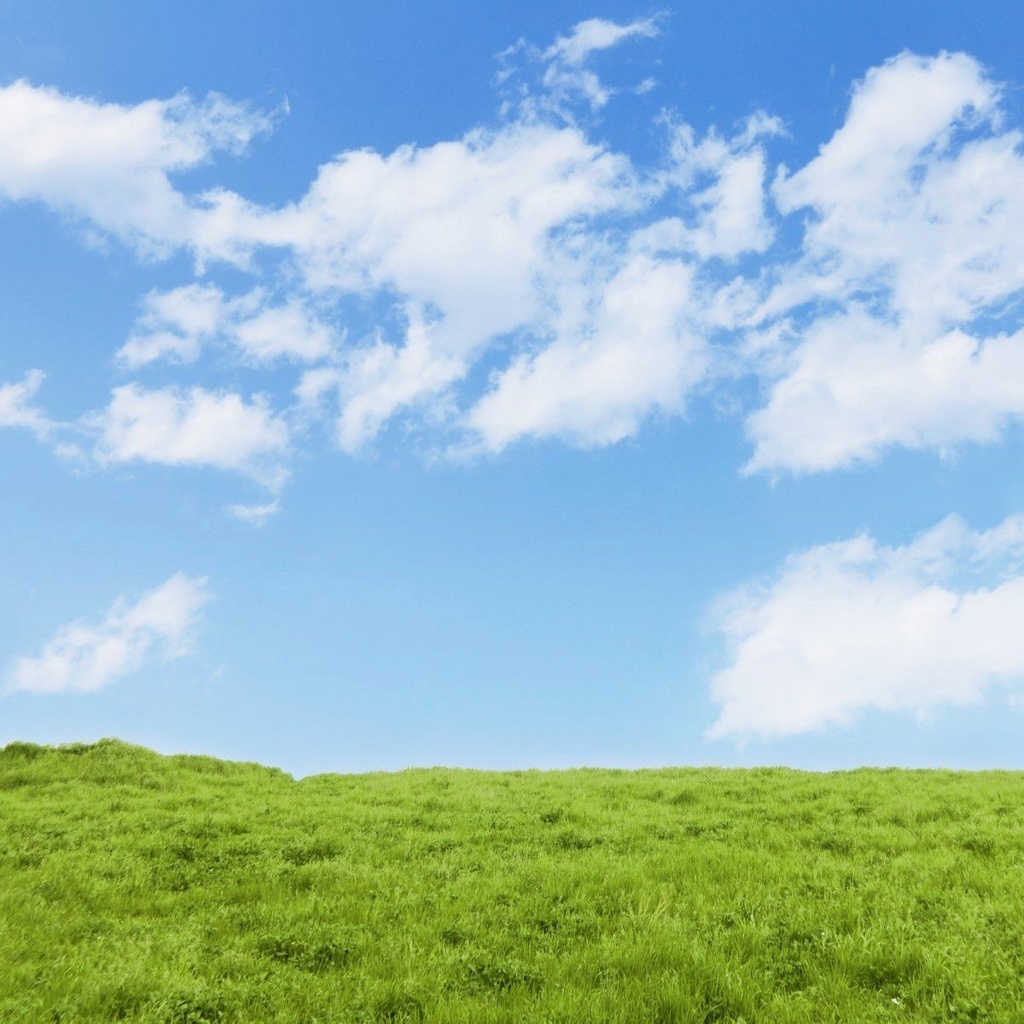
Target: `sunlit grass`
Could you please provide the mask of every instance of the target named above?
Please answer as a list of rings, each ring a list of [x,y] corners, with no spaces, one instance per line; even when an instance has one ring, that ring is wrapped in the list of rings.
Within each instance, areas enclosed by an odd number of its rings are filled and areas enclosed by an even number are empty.
[[[134,1021],[173,1024],[389,1022],[766,1022],[949,1021],[1024,1022],[1024,774],[872,770],[822,775],[779,769],[483,773],[442,769],[294,780],[277,770],[195,757],[164,757],[114,741],[55,749],[14,743],[0,751],[0,1022]]]

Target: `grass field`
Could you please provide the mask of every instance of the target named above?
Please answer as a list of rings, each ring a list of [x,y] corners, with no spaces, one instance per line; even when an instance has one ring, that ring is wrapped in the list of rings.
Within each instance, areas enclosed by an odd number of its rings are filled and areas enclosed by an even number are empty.
[[[115,741],[55,748],[13,743],[0,750],[0,1022],[162,1022],[168,1024],[391,1022],[770,1022],[1024,1022],[1024,773],[870,770],[820,775],[781,769],[522,772],[495,773],[440,769],[294,780],[278,770],[189,756],[165,757]]]

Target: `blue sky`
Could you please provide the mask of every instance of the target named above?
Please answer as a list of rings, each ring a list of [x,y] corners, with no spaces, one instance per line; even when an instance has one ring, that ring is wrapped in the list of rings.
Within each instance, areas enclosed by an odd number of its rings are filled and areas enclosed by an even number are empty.
[[[190,750],[277,764],[296,774],[440,764],[486,767],[780,763],[819,769],[875,764],[1020,767],[1024,718],[1024,162],[1020,7],[1015,4],[722,4],[704,5],[401,3],[89,5],[5,4],[0,25],[0,741],[63,742],[115,735],[165,751]]]

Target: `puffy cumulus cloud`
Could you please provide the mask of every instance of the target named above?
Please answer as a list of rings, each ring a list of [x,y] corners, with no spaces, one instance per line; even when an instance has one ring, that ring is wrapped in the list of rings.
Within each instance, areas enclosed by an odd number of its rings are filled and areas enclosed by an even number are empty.
[[[225,297],[220,289],[211,285],[192,284],[164,292],[150,292],[144,300],[142,313],[130,338],[118,351],[116,357],[124,366],[134,369],[159,360],[190,362],[198,358],[204,343],[219,334],[225,315]]]
[[[582,446],[612,444],[636,433],[650,413],[681,414],[691,393],[712,376],[717,358],[712,339],[726,321],[716,320],[715,301],[722,291],[706,263],[712,258],[729,259],[768,248],[774,235],[765,206],[765,154],[760,141],[782,130],[777,120],[756,114],[733,138],[725,139],[713,131],[700,140],[687,125],[673,125],[670,168],[636,188],[637,209],[656,197],[681,205],[680,216],[630,223],[622,244],[598,232],[573,234],[543,278],[547,300],[532,333],[547,341],[515,356],[508,366],[491,374],[491,386],[462,419],[480,449],[498,451],[519,438],[556,436]]]
[[[712,695],[721,711],[708,736],[777,737],[850,724],[858,715],[871,710],[923,716],[942,708],[980,702],[991,684],[1018,681],[1024,676],[1024,637],[1018,625],[1024,615],[1024,517],[1014,516],[988,531],[974,532],[952,516],[903,547],[886,548],[867,536],[816,547],[790,557],[771,583],[744,587],[720,600],[713,617],[728,646],[728,665],[712,680]]]
[[[264,259],[277,275],[271,288],[229,298],[215,283],[197,282],[147,296],[135,328],[116,356],[123,367],[138,371],[156,362],[193,364],[213,345],[252,365],[284,358],[310,365],[296,390],[302,407],[333,418],[339,445],[352,452],[369,443],[390,420],[403,415],[468,438],[451,449],[500,448],[518,436],[558,435],[584,445],[613,442],[638,430],[648,411],[680,411],[706,366],[694,276],[702,259],[763,249],[770,235],[764,222],[764,155],[758,140],[771,132],[746,128],[742,137],[697,139],[681,125],[673,129],[672,173],[643,171],[555,109],[568,91],[599,107],[612,93],[587,71],[588,59],[625,41],[657,35],[655,18],[623,24],[592,18],[532,55],[543,69],[547,106],[522,106],[491,129],[475,129],[459,139],[383,152],[346,151],[321,168],[304,196],[277,209],[258,206],[222,189],[192,198],[175,191],[167,175],[207,159],[218,147],[239,149],[268,122],[222,100],[197,105],[186,98],[127,107],[76,99],[21,84],[8,96],[14,106],[45,111],[58,142],[42,175],[10,194],[72,209],[108,231],[190,249],[203,261]],[[102,432],[101,459],[156,458],[160,461],[238,466],[240,460],[190,440],[197,415],[185,414],[182,393],[130,385],[117,391],[109,410],[88,420]],[[479,361],[496,353],[508,363],[484,396],[457,392]],[[652,213],[670,195],[686,212],[643,241]],[[345,322],[353,302],[372,316],[354,324]],[[523,395],[531,412],[509,414],[513,394]],[[127,131],[134,142],[119,155],[116,140]],[[80,162],[100,168],[82,176]]]
[[[733,259],[745,253],[763,253],[775,237],[775,227],[769,218],[765,185],[768,161],[761,141],[785,133],[778,119],[761,112],[748,118],[743,130],[732,138],[725,139],[714,129],[698,140],[693,128],[684,123],[672,125],[669,169],[662,182],[675,189],[674,199],[683,208],[682,215],[656,222],[648,231],[651,241],[661,248],[692,252],[703,261],[713,258]]]
[[[185,391],[170,387],[150,391],[135,383],[115,388],[108,407],[85,415],[78,422],[60,423],[49,419],[31,403],[45,376],[39,371],[31,371],[21,383],[0,386],[0,426],[28,427],[40,440],[53,446],[58,454],[79,464],[109,465],[140,462],[177,466],[204,466],[240,472],[272,492],[278,491],[289,475],[285,463],[291,445],[291,430],[285,418],[271,409],[268,400],[260,394],[247,401],[237,393],[208,391],[198,387]],[[254,506],[235,505],[226,510],[237,518],[254,523],[263,522],[278,510],[278,500]],[[61,440],[71,434],[76,441]]]
[[[755,447],[748,471],[817,471],[875,458],[894,444],[945,450],[963,442],[992,440],[1021,409],[1019,334],[1013,319],[1024,260],[1024,175],[1019,136],[1001,121],[1000,93],[977,62],[963,54],[902,55],[872,70],[855,86],[845,122],[805,167],[771,176],[765,144],[784,130],[779,119],[758,112],[730,137],[667,118],[668,153],[657,170],[638,168],[625,155],[592,143],[581,128],[531,110],[498,130],[431,147],[345,154],[323,169],[302,201],[259,220],[264,242],[289,247],[308,289],[393,297],[391,313],[405,327],[378,330],[330,367],[313,370],[299,390],[337,395],[341,447],[354,451],[403,410],[469,433],[453,450],[499,450],[519,437],[557,436],[582,445],[610,443],[635,433],[650,413],[683,412],[689,395],[711,377],[727,393],[736,372],[752,372],[762,381],[765,404],[748,415],[747,428]],[[581,69],[595,50],[657,30],[653,21],[624,25],[584,22],[541,54],[549,64]],[[509,354],[481,396],[456,391],[480,358],[496,351]],[[786,219],[806,221],[795,253],[774,244]],[[642,293],[649,309],[617,317],[614,306]]]
[[[871,71],[855,88],[845,123],[808,165],[776,181],[774,196],[783,214],[811,212],[799,259],[776,271],[778,281],[760,312],[761,322],[782,321],[790,343],[768,378],[768,403],[749,418],[748,429],[756,448],[749,469],[806,471],[828,469],[876,456],[892,444],[946,449],[960,442],[996,439],[1004,425],[1024,412],[1024,386],[1019,385],[1024,343],[1016,312],[1024,291],[1024,161],[1020,132],[1003,127],[998,90],[974,59],[959,53],[928,58],[904,54]]]
[[[45,378],[45,374],[39,370],[29,371],[21,382],[0,385],[0,427],[19,427],[28,429],[41,438],[48,437],[56,425],[38,409],[33,401]]]
[[[193,202],[175,189],[169,175],[204,164],[215,152],[241,153],[253,137],[270,129],[270,119],[215,94],[197,102],[184,93],[169,100],[150,100],[130,106],[67,96],[55,90],[18,81],[0,89],[0,197],[12,200],[39,200],[155,254],[179,246],[195,246],[206,206],[217,206],[213,199]],[[232,254],[207,228],[205,244],[221,257]]]
[[[333,350],[334,336],[332,330],[307,309],[299,299],[293,298],[280,305],[267,305],[238,320],[229,335],[231,341],[243,355],[257,362],[264,363],[283,358],[302,363],[317,362],[330,356]]]
[[[192,635],[201,610],[210,598],[207,580],[178,573],[156,588],[145,593],[133,603],[123,598],[117,601],[99,624],[80,621],[61,627],[38,656],[17,658],[8,674],[6,690],[42,694],[97,691],[126,676],[138,673],[151,661],[177,658],[189,652]]]
[[[791,176],[781,175],[774,188],[775,198],[783,214],[808,209],[813,215],[804,239],[802,260],[794,267],[779,296],[789,303],[805,298],[841,300],[866,291],[885,295],[895,312],[936,319],[967,317],[979,306],[1020,287],[1019,269],[1024,245],[1013,223],[1024,210],[1020,194],[1021,164],[1018,133],[972,136],[971,131],[993,127],[998,93],[977,62],[963,54],[943,54],[932,59],[905,54],[869,72],[855,88],[845,123],[811,162]]]
[[[240,394],[213,392],[196,387],[184,392],[170,387],[149,391],[134,383],[115,388],[108,408],[87,417],[86,426],[98,435],[94,457],[102,464],[127,463],[136,461],[176,466],[205,466],[242,472],[272,488],[282,484],[285,474],[282,462],[291,442],[288,424],[270,408],[264,396],[256,396],[248,403]]]
[[[535,277],[545,266],[554,233],[583,219],[605,213],[635,210],[640,202],[630,160],[590,142],[577,128],[515,123],[494,132],[476,131],[461,140],[420,148],[407,145],[385,156],[372,151],[348,151],[323,168],[301,201],[263,219],[258,228],[266,241],[290,247],[309,288],[369,294],[387,288],[422,306],[432,306],[451,325],[445,333],[465,335],[464,348],[490,333],[510,330],[535,315]]]
[[[708,361],[707,345],[691,321],[693,269],[681,262],[656,261],[645,255],[637,255],[605,284],[595,308],[580,322],[563,325],[555,341],[532,356],[524,355],[494,376],[493,386],[467,415],[468,426],[479,434],[484,447],[495,452],[522,436],[561,436],[583,445],[612,443],[634,434],[643,418],[653,410],[679,412],[691,387],[703,377]]]
[[[386,156],[370,152],[347,153],[325,168],[302,201],[266,219],[261,229],[282,245],[287,238],[307,286],[314,291],[395,296],[392,311],[403,326],[395,338],[383,330],[345,352],[337,368],[310,371],[299,390],[318,399],[327,391],[339,397],[338,436],[343,449],[354,450],[368,442],[388,419],[410,407],[427,413],[429,422],[463,426],[494,451],[518,435],[557,435],[585,445],[610,443],[636,431],[650,410],[679,411],[709,360],[696,357],[712,328],[699,324],[709,289],[692,287],[693,276],[706,275],[701,259],[763,249],[772,239],[764,204],[765,155],[760,141],[778,130],[775,120],[754,117],[734,139],[696,138],[690,130],[674,129],[672,172],[645,177],[624,155],[590,143],[578,127],[517,121],[493,133],[475,132],[460,141],[421,149],[405,148]],[[495,377],[495,390],[471,405],[468,413],[451,415],[452,389],[485,353],[500,346],[514,353],[509,366]],[[685,219],[651,220],[646,211],[670,194],[675,199],[690,194]],[[520,398],[530,407],[513,412]]]
[[[820,471],[858,461],[871,462],[892,445],[948,451],[965,442],[995,442],[1010,419],[1024,417],[1024,331],[979,339],[957,328],[937,335],[921,332],[915,325],[889,322],[853,305],[843,313],[811,324],[793,353],[784,376],[772,385],[766,406],[749,417],[746,428],[757,449],[746,471],[769,470]]]
[[[221,189],[191,197],[174,189],[173,173],[246,146],[270,121],[220,97],[197,103],[185,97],[125,106],[69,97],[19,82],[0,90],[0,196],[43,201],[143,247],[190,250],[206,272],[221,259],[258,274],[258,287],[230,296],[209,279],[149,295],[117,361],[135,371],[156,363],[195,363],[214,345],[224,362],[267,371],[294,362],[295,415],[323,417],[345,451],[358,451],[395,420],[431,432],[449,452],[498,451],[521,437],[558,437],[579,445],[609,444],[636,433],[649,415],[683,414],[697,389],[717,389],[721,407],[739,405],[737,378],[756,377],[763,397],[744,411],[754,450],[747,471],[821,471],[877,457],[894,445],[944,450],[966,441],[990,441],[1022,413],[1020,303],[1024,289],[1024,159],[1020,132],[1006,126],[999,86],[966,54],[898,55],[854,84],[846,119],[813,159],[793,170],[772,168],[767,148],[783,124],[765,112],[753,115],[734,133],[697,133],[674,114],[658,115],[666,151],[646,166],[594,138],[585,119],[614,93],[589,70],[595,55],[659,32],[658,18],[621,23],[590,18],[545,48],[521,44],[505,55],[538,72],[492,126],[429,145],[343,152],[320,168],[303,195],[273,208]],[[229,417],[255,453],[283,453],[288,430],[267,406],[200,390],[151,392],[136,384],[120,390],[100,422],[102,437],[164,438],[140,447],[171,463],[250,467],[264,455],[234,456],[212,441],[212,458],[167,454],[199,451],[190,427],[208,414]],[[142,429],[141,404],[174,431]],[[28,416],[21,392],[4,392],[7,404]],[[107,462],[133,445],[104,440]],[[171,440],[179,426],[191,440]]]
[[[315,362],[327,358],[334,349],[333,332],[310,311],[300,298],[294,296],[275,306],[263,289],[257,289],[230,300],[214,285],[191,284],[163,292],[152,292],[145,298],[143,311],[131,336],[118,352],[116,358],[124,366],[135,369],[157,361],[192,362],[198,359],[204,347],[216,343],[233,347],[238,355],[255,363],[268,363],[282,357],[297,362]]]
[[[603,250],[600,237],[586,226],[594,219],[636,209],[642,200],[629,160],[590,143],[576,128],[515,124],[494,133],[476,132],[462,140],[421,149],[407,147],[386,156],[370,152],[347,153],[322,170],[303,200],[268,219],[263,228],[278,240],[288,239],[307,287],[320,292],[342,291],[366,297],[392,295],[392,315],[400,329],[380,330],[347,351],[338,370],[339,432],[343,447],[351,449],[371,438],[383,422],[403,408],[421,405],[463,376],[482,352],[516,332],[538,332],[551,315],[550,283],[579,264],[579,250],[589,248],[593,259]]]

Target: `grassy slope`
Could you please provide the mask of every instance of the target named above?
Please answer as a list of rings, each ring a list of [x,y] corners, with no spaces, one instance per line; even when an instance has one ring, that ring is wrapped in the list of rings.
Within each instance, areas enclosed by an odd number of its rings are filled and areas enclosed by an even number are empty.
[[[680,770],[489,773],[438,769],[363,776],[323,776],[296,782],[277,770],[194,757],[164,757],[114,741],[55,749],[13,743],[0,752],[0,1022],[140,1021],[182,1024],[375,1021],[504,1022],[812,1022],[905,1021],[1024,1022],[1024,774],[861,770],[827,776],[781,770]]]

